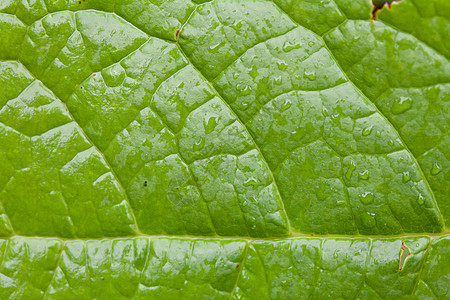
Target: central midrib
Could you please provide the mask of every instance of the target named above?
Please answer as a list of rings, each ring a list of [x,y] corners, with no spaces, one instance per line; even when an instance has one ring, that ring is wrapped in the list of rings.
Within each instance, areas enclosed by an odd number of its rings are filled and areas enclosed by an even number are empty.
[[[7,237],[1,237],[0,240],[7,240],[15,238],[36,239],[48,239],[64,241],[89,241],[112,240],[122,240],[139,238],[152,239],[171,239],[194,240],[223,241],[225,240],[234,241],[238,240],[251,242],[291,240],[306,239],[335,239],[358,240],[382,240],[403,239],[417,237],[427,237],[431,240],[435,240],[450,235],[450,229],[442,232],[434,234],[424,233],[411,233],[387,236],[388,235],[372,235],[368,236],[362,235],[324,235],[306,234],[294,233],[290,236],[286,236],[265,238],[242,236],[201,236],[179,235],[153,235],[141,234],[125,236],[112,236],[76,238],[66,238],[54,236],[37,236],[15,235]]]

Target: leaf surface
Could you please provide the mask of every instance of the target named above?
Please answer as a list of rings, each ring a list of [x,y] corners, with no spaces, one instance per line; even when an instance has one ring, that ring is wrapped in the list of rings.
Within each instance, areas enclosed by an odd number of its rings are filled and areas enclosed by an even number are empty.
[[[448,109],[450,73],[447,43],[450,25],[446,0],[419,1],[405,0],[377,12],[377,20],[371,20],[372,4],[366,0],[313,0],[116,1],[29,1],[8,0],[0,3],[0,237],[0,299],[182,299],[186,298],[269,299],[393,299],[448,299],[450,276],[448,224],[450,220]]]

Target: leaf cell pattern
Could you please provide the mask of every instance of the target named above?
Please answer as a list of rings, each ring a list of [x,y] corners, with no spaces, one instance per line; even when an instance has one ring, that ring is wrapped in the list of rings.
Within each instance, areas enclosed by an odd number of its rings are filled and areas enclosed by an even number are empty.
[[[0,6],[0,208],[1,298],[22,299],[176,299],[194,297],[238,299],[341,298],[345,299],[448,298],[450,277],[448,225],[450,218],[448,111],[450,68],[447,42],[450,6],[443,0],[426,1],[406,0],[378,12],[376,21],[371,20],[371,2],[338,0],[248,1],[229,0],[47,1],[5,0]]]

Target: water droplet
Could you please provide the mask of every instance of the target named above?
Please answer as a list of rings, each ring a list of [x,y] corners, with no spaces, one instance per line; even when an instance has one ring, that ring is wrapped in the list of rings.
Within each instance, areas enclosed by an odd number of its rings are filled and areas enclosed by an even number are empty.
[[[217,122],[217,117],[209,117],[208,119],[203,121],[203,124],[205,129],[205,133],[208,134],[210,133],[214,130],[218,123]]]
[[[369,204],[373,202],[374,198],[374,196],[372,192],[366,192],[360,195],[360,201],[364,204]]]
[[[259,181],[255,178],[253,177],[251,177],[245,181],[243,185],[246,187],[252,186],[256,187],[260,185]]]
[[[436,162],[435,162],[432,167],[431,172],[432,175],[436,175],[440,173],[442,171],[442,167]]]
[[[282,71],[286,70],[286,69],[288,66],[285,61],[278,61],[277,63],[278,69]]]
[[[273,78],[273,80],[274,84],[279,85],[281,85],[282,81],[282,77],[281,76],[277,76]]]
[[[334,255],[333,255],[335,259],[337,259],[339,254],[339,250],[335,250],[334,253]]]
[[[340,122],[338,121],[343,117],[338,113],[333,114],[331,116],[331,120],[336,123]]]
[[[315,45],[315,42],[311,41],[307,44],[311,47]]]
[[[251,94],[251,89],[248,85],[244,84],[238,84],[237,86],[237,90],[239,91],[241,96],[243,96]]]
[[[421,245],[418,243],[416,243],[416,247],[419,247]]]
[[[392,107],[391,110],[393,114],[400,114],[406,111],[412,107],[412,99],[409,97],[401,97],[395,101],[394,102]]]
[[[238,21],[233,23],[231,26],[232,27],[237,30],[239,30],[242,26],[242,20],[240,20]]]
[[[248,109],[249,105],[250,104],[246,102],[242,102],[240,106],[240,110],[241,110],[243,111]]]
[[[193,148],[194,151],[198,151],[202,149],[204,147],[205,143],[205,139],[204,137],[200,137],[198,141],[194,143]]]
[[[362,215],[362,221],[366,227],[372,227],[376,226],[376,221],[373,213],[371,213],[367,212],[367,213]]]
[[[419,194],[418,198],[417,199],[418,204],[420,205],[424,204],[425,200],[425,198],[421,195],[423,194]]]
[[[377,136],[375,137],[381,137],[381,132],[379,131],[377,131],[375,135]]]
[[[373,125],[372,125],[368,127],[367,127],[362,131],[362,135],[365,136],[366,136],[370,135],[371,131],[372,133]]]
[[[404,171],[406,172],[403,172],[403,182],[406,183],[411,179],[410,176],[409,172],[408,171]]]
[[[249,75],[253,78],[256,78],[259,74],[257,70],[256,66],[252,66],[252,68],[249,68],[248,71]]]
[[[326,107],[324,105],[322,108],[322,113],[324,117],[326,117],[330,114],[329,113]]]
[[[288,52],[292,50],[301,48],[303,46],[299,43],[293,43],[289,41],[285,41],[285,43],[283,45],[282,49],[284,52]]]
[[[350,180],[353,172],[356,168],[356,166],[354,162],[352,161],[351,160],[349,168],[346,173],[345,175],[346,179]]]
[[[280,112],[284,112],[285,111],[291,107],[292,103],[289,99],[286,99],[284,103],[281,106]]]
[[[208,51],[215,54],[216,53],[220,50],[220,48],[226,43],[223,41],[217,44],[213,45],[211,45],[208,49]]]
[[[369,171],[367,170],[365,170],[359,173],[359,178],[365,180],[367,180],[369,177]]]
[[[393,140],[388,140],[388,145],[393,146],[394,144]]]
[[[316,78],[315,71],[311,71],[309,72],[305,72],[305,77],[312,81],[314,81]]]
[[[248,204],[247,200],[246,202],[245,200],[242,205],[244,207],[246,207]]]
[[[233,75],[233,79],[237,79],[239,77],[239,73],[235,72],[233,72],[232,77]]]

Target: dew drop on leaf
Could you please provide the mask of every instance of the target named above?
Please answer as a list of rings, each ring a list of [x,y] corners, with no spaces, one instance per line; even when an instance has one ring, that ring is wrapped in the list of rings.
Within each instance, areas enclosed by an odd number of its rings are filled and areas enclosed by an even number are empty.
[[[372,227],[376,226],[376,221],[373,213],[371,213],[367,212],[367,213],[362,215],[362,221],[366,227]]]
[[[205,129],[205,133],[208,134],[212,132],[214,130],[218,123],[217,122],[217,117],[210,117],[206,120],[204,120],[203,124]]]
[[[284,103],[281,105],[280,112],[283,112],[290,108],[292,104],[291,100],[287,99],[286,99]]]
[[[369,171],[367,170],[365,170],[359,173],[359,178],[365,180],[367,180],[369,177]]]
[[[239,90],[240,96],[250,95],[249,94],[251,93],[251,89],[248,85],[244,84],[238,84],[237,87],[238,92]]]
[[[442,167],[436,162],[435,162],[432,167],[431,172],[432,175],[436,175],[440,173],[442,171]]]
[[[336,123],[340,122],[338,121],[343,117],[338,113],[333,114],[331,116],[331,120]]]
[[[419,194],[418,198],[417,199],[418,204],[420,205],[424,204],[425,200],[423,196],[421,195],[423,194]]]
[[[251,177],[245,181],[243,185],[246,187],[253,186],[255,187],[261,185],[258,180],[253,177]]]
[[[392,107],[391,110],[393,114],[400,114],[406,111],[412,107],[412,99],[409,97],[401,97],[395,101],[394,102]]]
[[[361,195],[360,196],[360,201],[364,204],[369,204],[373,202],[374,198],[374,196],[372,192],[366,192]]]
[[[305,77],[312,81],[313,81],[317,78],[316,77],[315,71],[309,71],[305,72]]]
[[[240,105],[240,110],[244,111],[244,110],[248,109],[249,105],[250,104],[246,102],[242,102]]]
[[[364,130],[363,128],[362,134],[363,136],[367,136],[370,135],[371,131],[372,133],[373,125],[372,125],[368,127],[367,126]]]
[[[194,144],[193,147],[193,151],[198,151],[202,149],[204,147],[205,143],[205,139],[204,137],[200,137]]]
[[[336,203],[339,205],[345,205],[346,204],[345,200],[338,200]]]
[[[242,20],[240,20],[235,22],[230,26],[233,28],[237,30],[238,31],[242,26]]]
[[[274,84],[279,85],[281,85],[282,81],[282,77],[281,76],[277,76],[273,78],[273,80]]]
[[[288,66],[285,61],[278,61],[277,64],[278,69],[282,71],[286,70],[286,69]]]
[[[353,160],[352,162],[351,160],[350,165],[345,175],[346,179],[350,180],[354,170],[356,169],[356,166]]]
[[[218,52],[223,45],[225,45],[225,42],[223,41],[217,44],[213,45],[211,45],[208,49],[208,51],[214,54]]]
[[[256,66],[252,66],[252,68],[248,68],[247,70],[250,76],[255,79],[259,74],[257,70],[257,67]]]
[[[285,43],[283,45],[282,49],[284,52],[288,52],[294,49],[298,49],[302,47],[303,46],[299,43],[293,43],[289,41],[285,41]]]
[[[408,171],[404,171],[406,172],[403,172],[403,181],[404,183],[408,182],[411,178],[410,179],[410,175]]]

